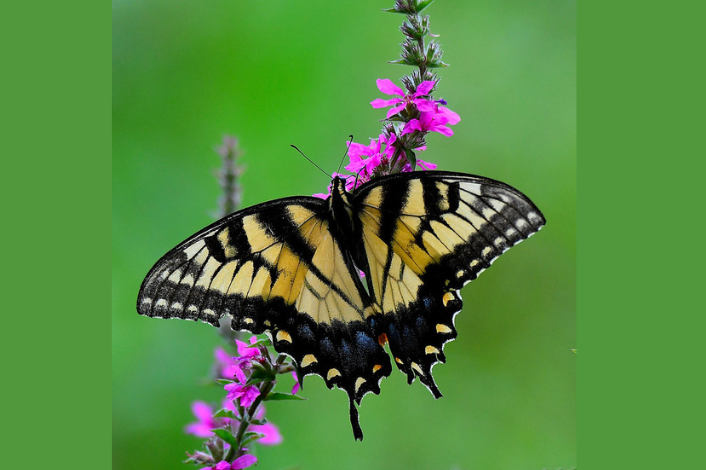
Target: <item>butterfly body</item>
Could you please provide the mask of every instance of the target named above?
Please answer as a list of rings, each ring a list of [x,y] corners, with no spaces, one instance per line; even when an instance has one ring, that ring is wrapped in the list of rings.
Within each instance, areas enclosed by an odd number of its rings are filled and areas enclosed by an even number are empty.
[[[381,176],[348,193],[341,178],[334,178],[330,198],[294,197],[267,202],[233,213],[190,237],[159,260],[144,281],[138,297],[138,313],[152,317],[193,319],[217,325],[224,315],[230,316],[232,329],[269,334],[277,351],[293,357],[301,377],[312,374],[321,375],[329,389],[336,385],[349,395],[351,421],[356,439],[363,439],[356,407],[366,393],[380,393],[379,381],[391,374],[393,361],[411,383],[417,376],[436,398],[441,396],[432,376],[432,366],[445,360],[443,345],[456,337],[454,318],[463,305],[458,289],[475,278],[506,250],[535,233],[546,223],[540,211],[523,194],[509,186],[491,179],[458,173],[431,171]]]

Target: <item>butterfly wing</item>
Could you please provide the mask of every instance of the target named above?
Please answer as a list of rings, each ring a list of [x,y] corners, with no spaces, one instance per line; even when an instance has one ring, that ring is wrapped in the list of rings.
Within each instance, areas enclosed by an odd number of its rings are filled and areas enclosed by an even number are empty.
[[[474,279],[505,251],[538,231],[546,223],[543,215],[526,196],[506,184],[486,178],[458,173],[429,171],[398,174],[380,178],[360,187],[354,196],[354,210],[359,221],[357,230],[364,246],[369,293],[382,310],[385,335],[398,368],[406,374],[410,384],[417,375],[437,399],[441,395],[434,381],[431,369],[439,361],[444,362],[443,344],[456,338],[454,318],[463,305],[458,289]]]
[[[292,357],[298,366],[300,380],[307,374],[321,375],[330,389],[335,385],[347,392],[350,399],[351,419],[356,437],[363,439],[353,401],[359,403],[365,393],[379,393],[379,381],[391,373],[390,357],[379,344],[367,321],[375,313],[348,252],[340,243],[328,214],[328,206],[318,198],[298,197],[277,200],[251,207],[220,220],[191,237],[166,254],[152,269],[144,281],[138,297],[138,313],[153,317],[199,320],[217,326],[224,315],[230,315],[232,328],[257,334],[269,331],[275,349]]]

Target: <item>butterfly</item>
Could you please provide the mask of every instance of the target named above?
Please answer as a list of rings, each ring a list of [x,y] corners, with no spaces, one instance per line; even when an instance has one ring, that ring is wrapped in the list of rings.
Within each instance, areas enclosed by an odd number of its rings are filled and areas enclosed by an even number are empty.
[[[457,337],[453,319],[463,306],[459,289],[482,273],[506,250],[537,232],[545,223],[545,217],[525,195],[507,184],[484,177],[445,171],[423,171],[380,176],[348,192],[343,178],[334,177],[327,200],[304,196],[277,199],[237,211],[206,227],[171,250],[156,263],[142,283],[137,302],[138,313],[152,317],[197,320],[217,326],[224,315],[230,317],[232,329],[270,335],[275,350],[292,357],[300,379],[313,373],[322,377],[329,389],[336,386],[347,393],[354,438],[363,440],[357,408],[366,393],[380,393],[380,381],[392,373],[390,355],[411,384],[417,377],[436,398],[442,397],[431,373],[436,362],[445,362],[444,344]]]

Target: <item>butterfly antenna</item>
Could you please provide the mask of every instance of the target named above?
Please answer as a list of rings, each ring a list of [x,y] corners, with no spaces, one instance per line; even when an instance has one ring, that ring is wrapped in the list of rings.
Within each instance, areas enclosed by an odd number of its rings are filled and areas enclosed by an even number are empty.
[[[358,179],[361,173],[364,171],[365,167],[364,167],[356,173],[356,177],[354,183],[353,188],[357,188],[358,187],[357,184]]]
[[[346,150],[340,163],[338,168],[337,173],[339,173],[343,162],[348,154],[349,149],[353,139],[353,135],[349,135],[349,139],[348,144],[346,148]]]
[[[292,144],[291,147],[292,147],[296,150],[306,159],[313,165],[321,171],[330,178],[333,179],[333,176],[328,174],[328,173],[319,166],[303,153],[299,148]]]

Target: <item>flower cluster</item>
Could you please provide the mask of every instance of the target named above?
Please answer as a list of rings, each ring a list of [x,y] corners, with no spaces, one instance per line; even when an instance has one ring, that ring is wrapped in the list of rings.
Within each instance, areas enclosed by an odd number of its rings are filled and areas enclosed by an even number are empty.
[[[185,432],[207,440],[205,444],[206,452],[195,452],[186,462],[211,465],[203,469],[240,469],[249,467],[257,461],[256,457],[248,452],[246,445],[255,442],[264,445],[276,445],[281,443],[283,439],[278,427],[265,419],[265,409],[261,402],[270,399],[299,399],[295,394],[299,388],[298,382],[290,394],[272,392],[276,374],[291,372],[297,380],[291,365],[283,364],[284,357],[279,357],[274,363],[270,358],[267,340],[259,341],[255,335],[249,339],[249,344],[236,339],[237,356],[230,355],[222,347],[215,350],[216,371],[227,394],[219,410],[206,403],[197,401],[192,404],[192,409],[197,421],[186,426]]]
[[[348,155],[351,162],[344,168],[354,175],[333,174],[346,180],[346,190],[351,190],[376,177],[389,174],[414,171],[417,166],[423,170],[434,170],[436,165],[417,158],[416,154],[427,149],[425,135],[435,132],[447,137],[454,135],[451,127],[460,121],[459,115],[446,107],[446,100],[433,100],[432,93],[438,81],[430,69],[448,66],[440,60],[442,52],[439,44],[435,41],[425,44],[424,37],[430,35],[428,15],[423,17],[419,14],[432,1],[406,0],[397,0],[394,8],[385,11],[408,15],[401,29],[406,38],[402,46],[401,59],[392,63],[414,65],[418,69],[401,79],[406,91],[388,79],[378,79],[376,83],[380,92],[393,97],[388,99],[377,98],[370,103],[374,109],[389,107],[381,134],[368,145],[352,142],[348,142]],[[330,196],[330,185],[326,194],[320,193],[313,196],[324,198]]]

